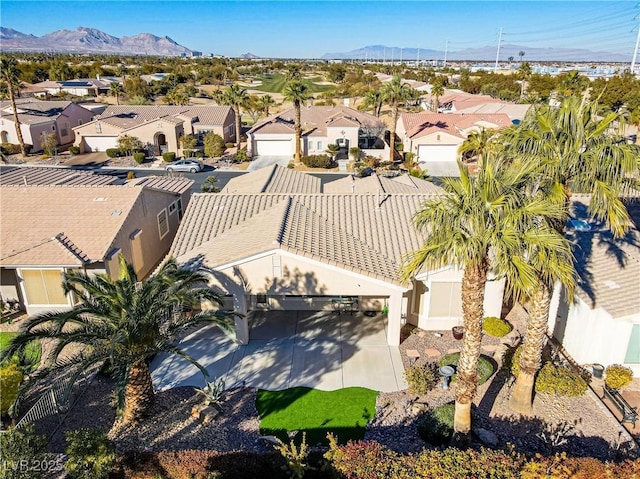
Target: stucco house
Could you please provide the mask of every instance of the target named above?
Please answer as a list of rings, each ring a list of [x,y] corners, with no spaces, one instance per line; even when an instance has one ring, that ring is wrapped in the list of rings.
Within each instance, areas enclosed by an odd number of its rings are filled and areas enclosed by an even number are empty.
[[[513,124],[507,114],[458,114],[426,113],[402,113],[398,122],[397,134],[404,146],[404,151],[414,153],[420,167],[433,176],[458,176],[459,172],[457,164],[459,147],[471,132],[487,129],[503,129]]]
[[[112,82],[116,82],[122,84],[122,79],[117,77],[102,77],[98,75],[96,78],[86,78],[61,81],[55,81],[49,80],[35,84],[32,86],[44,91],[43,95],[53,95],[65,93],[77,96],[89,96],[96,97],[102,94],[108,94]]]
[[[42,151],[42,145],[43,135],[53,133],[55,134],[59,145],[68,145],[73,143],[75,138],[73,127],[89,122],[93,118],[93,113],[79,105],[70,101],[44,101],[33,98],[15,99],[21,131],[25,143],[32,145],[32,152]],[[13,110],[10,101],[1,101],[0,106],[0,143],[19,144],[14,121]]]
[[[118,258],[120,252],[133,265],[140,279],[148,276],[167,253],[189,200],[192,181],[184,178],[149,177],[123,182],[114,177],[77,172],[70,170],[26,168],[3,172],[0,176],[0,292],[3,300],[17,301],[28,314],[66,308],[72,305],[73,298],[64,294],[61,285],[62,273],[75,270],[108,274],[115,278],[119,271]]]
[[[602,224],[589,219],[586,213],[588,200],[573,202],[573,217],[580,221],[569,224],[569,235],[575,245],[574,254],[576,259],[577,285],[574,300],[569,303],[561,290],[557,289],[552,300],[558,306],[550,312],[549,329],[577,363],[585,365],[596,363],[604,365],[621,364],[631,368],[636,376],[640,376],[640,232],[634,227],[623,239],[614,239],[609,230]],[[635,201],[636,213],[640,213],[640,203]]]
[[[385,126],[376,116],[344,106],[337,106],[303,106],[301,110],[301,123],[303,131],[301,145],[303,155],[311,155],[324,154],[329,144],[336,144],[341,148],[338,158],[348,158],[349,148],[360,147],[364,154],[383,158],[388,157],[388,146],[384,141]],[[292,108],[264,120],[250,129],[247,135],[248,153],[253,156],[272,156],[292,158],[295,153],[295,110]]]
[[[374,193],[302,193],[269,192],[194,194],[169,253],[187,267],[204,267],[209,272],[212,286],[227,298],[227,308],[243,313],[256,309],[321,311],[332,309],[339,298],[357,298],[360,310],[380,311],[387,308],[387,343],[393,346],[399,345],[401,326],[407,322],[428,330],[441,330],[460,324],[462,315],[460,292],[463,271],[453,267],[432,271],[422,271],[409,283],[402,282],[399,273],[405,254],[421,246],[421,237],[412,225],[413,216],[426,199],[440,193],[434,187],[432,191],[412,188],[410,192],[392,193],[378,190]],[[505,282],[490,280],[486,286],[485,311],[487,315],[500,315]],[[249,339],[248,316],[236,319],[236,337],[245,344]],[[304,185],[313,190],[313,184],[304,181],[305,173],[282,169],[300,178],[289,178],[295,190],[300,191]]]
[[[75,143],[84,152],[105,151],[109,148],[116,148],[119,137],[125,135],[136,137],[157,155],[170,151],[181,156],[180,137],[184,135],[193,134],[201,140],[208,132],[213,132],[223,137],[226,142],[235,141],[235,114],[230,107],[208,105],[190,106],[134,105],[136,106],[109,106],[91,122],[75,128],[76,139]]]

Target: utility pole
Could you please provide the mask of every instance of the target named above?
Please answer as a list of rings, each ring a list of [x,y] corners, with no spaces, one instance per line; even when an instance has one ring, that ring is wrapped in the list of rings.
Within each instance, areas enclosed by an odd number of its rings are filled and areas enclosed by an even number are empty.
[[[418,47],[417,52],[417,64],[419,67],[420,57],[420,47]]]
[[[638,51],[640,42],[640,20],[639,22],[638,29],[638,33],[635,46],[634,53],[632,58],[631,67],[631,73],[635,75],[635,68]],[[640,14],[639,17],[640,19]]]
[[[498,68],[499,55],[500,51],[501,41],[503,30],[502,26],[500,29],[498,43],[496,59],[495,65],[494,69],[497,70]]]
[[[443,67],[446,67],[447,59],[448,47],[449,41],[447,40],[445,44],[445,51],[444,58]]]

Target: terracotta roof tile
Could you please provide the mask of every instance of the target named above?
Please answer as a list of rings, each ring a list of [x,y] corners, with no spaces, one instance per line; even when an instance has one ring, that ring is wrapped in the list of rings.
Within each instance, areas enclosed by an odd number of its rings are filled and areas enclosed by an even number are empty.
[[[302,172],[296,171],[276,165],[273,166],[261,169],[235,177],[230,180],[222,191],[224,193],[320,193],[322,188],[320,179]]]
[[[406,113],[402,114],[400,120],[403,124],[405,130],[410,138],[419,138],[440,131],[444,131],[455,136],[464,138],[467,136],[462,132],[474,126],[486,126],[499,129],[512,125],[511,119],[505,114],[473,114],[443,113],[430,113]]]

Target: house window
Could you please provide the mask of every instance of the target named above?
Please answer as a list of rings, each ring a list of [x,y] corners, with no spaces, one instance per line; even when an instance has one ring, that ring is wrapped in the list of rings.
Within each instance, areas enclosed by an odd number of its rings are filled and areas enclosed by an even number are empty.
[[[322,149],[322,142],[320,141],[317,142],[317,148],[315,148],[319,151],[323,150]]]
[[[56,305],[69,304],[62,288],[62,272],[59,270],[22,270],[21,273],[28,303],[32,305]]]
[[[176,202],[177,207],[178,211],[178,216],[179,220],[181,220],[183,216],[183,208],[181,198],[179,198]]]
[[[55,125],[51,125],[51,129],[54,133],[56,131],[56,127]]]
[[[160,239],[164,238],[169,232],[169,227],[167,211],[168,210],[164,209],[157,215]]]
[[[168,208],[169,214],[174,214],[176,210],[176,203],[174,202],[175,203],[171,203]]]
[[[314,142],[312,141],[308,141],[308,146],[310,151],[312,151],[314,148]]]
[[[68,124],[65,123],[62,127],[61,130],[61,136],[67,136],[68,134]]]
[[[101,129],[101,125],[98,123],[95,124],[95,129],[96,133],[100,133],[102,132]]]
[[[78,126],[81,126],[83,124],[83,120],[81,119],[79,119],[78,122]]]
[[[267,295],[265,294],[257,294],[256,297],[256,304],[267,304]]]
[[[631,332],[624,361],[624,363],[629,364],[640,364],[640,324],[634,324]]]
[[[447,317],[449,318],[462,317],[461,292],[461,282],[432,282],[430,288],[429,317]]]

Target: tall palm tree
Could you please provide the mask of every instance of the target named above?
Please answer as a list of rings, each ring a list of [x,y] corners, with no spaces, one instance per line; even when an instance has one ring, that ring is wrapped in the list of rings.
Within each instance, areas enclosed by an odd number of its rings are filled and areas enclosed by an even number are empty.
[[[399,107],[401,104],[412,96],[412,89],[409,84],[403,82],[400,75],[394,75],[390,81],[383,84],[382,89],[382,93],[385,100],[392,108],[391,117],[390,144],[390,157],[389,161],[393,162],[395,158],[395,142],[397,123],[399,112]]]
[[[416,228],[425,234],[423,247],[408,254],[402,270],[403,279],[408,280],[424,267],[430,270],[452,265],[463,269],[462,292],[463,325],[465,333],[458,365],[455,404],[454,429],[457,435],[467,435],[471,427],[471,404],[477,392],[477,368],[481,345],[485,285],[490,272],[497,278],[507,277],[507,294],[517,298],[534,288],[536,284],[535,269],[526,259],[536,249],[547,252],[557,247],[562,238],[549,224],[549,219],[557,219],[563,214],[558,205],[548,201],[543,197],[532,199],[525,194],[524,187],[536,177],[537,165],[533,162],[509,164],[492,155],[483,160],[477,175],[471,176],[459,161],[460,178],[444,180],[445,194],[424,203],[415,217]]]
[[[365,108],[371,108],[372,112],[375,116],[379,117],[383,101],[383,96],[381,90],[377,88],[368,90],[366,93],[364,99],[364,103]]]
[[[431,90],[431,94],[434,99],[433,104],[433,109],[434,113],[438,113],[439,105],[439,98],[444,95],[444,85],[441,79],[434,81]]]
[[[471,132],[467,138],[463,142],[458,149],[458,154],[462,157],[463,161],[468,158],[477,158],[477,163],[481,164],[484,157],[489,150],[499,148],[500,144],[495,141],[496,130],[482,128],[481,130]]]
[[[567,97],[558,108],[546,106],[528,115],[520,126],[504,131],[503,143],[507,145],[506,154],[513,158],[537,161],[541,164],[541,176],[538,183],[555,202],[563,204],[564,216],[555,223],[556,230],[564,235],[569,213],[572,190],[590,194],[588,213],[597,219],[604,221],[616,237],[622,236],[629,226],[629,215],[620,197],[632,184],[638,172],[639,145],[628,144],[621,135],[614,133],[613,128],[621,119],[620,114],[612,113],[604,117],[597,116],[597,105],[576,97]],[[527,412],[531,407],[533,395],[533,378],[539,367],[542,350],[545,343],[550,306],[548,281],[541,281],[541,285],[533,299],[524,348],[520,357],[520,365],[526,372],[517,378],[512,395],[511,404],[516,411]]]
[[[269,111],[270,107],[274,106],[276,103],[272,96],[271,96],[267,94],[260,97],[259,101],[264,115],[267,117],[269,116]]]
[[[527,81],[531,75],[532,71],[530,64],[527,62],[522,62],[519,68],[519,74],[521,81],[521,88],[520,99],[524,98],[524,96],[526,89],[526,85]],[[523,54],[524,56],[524,52],[520,52]]]
[[[247,90],[235,84],[223,89],[220,99],[223,105],[231,106],[235,114],[235,122],[236,144],[237,149],[240,150],[241,142],[241,112],[240,108],[244,105],[248,98]]]
[[[122,86],[119,82],[115,81],[110,83],[109,94],[115,97],[117,105],[120,105],[120,97],[124,92],[124,90]]]
[[[189,308],[198,308],[203,300],[221,306],[223,300],[206,285],[207,277],[203,272],[180,269],[173,258],[162,265],[157,274],[139,283],[131,266],[120,256],[120,277],[114,281],[107,274],[89,275],[83,272],[69,272],[64,274],[63,287],[65,293],[74,295],[79,300],[70,311],[45,313],[28,319],[21,332],[0,354],[0,358],[12,357],[16,352],[23,351],[31,340],[50,339],[55,341],[50,362],[27,385],[55,373],[71,372],[71,384],[83,373],[95,365],[107,364],[116,381],[119,405],[124,407],[123,414],[124,423],[134,421],[141,417],[153,400],[154,394],[148,362],[154,355],[163,352],[177,355],[197,367],[206,375],[202,366],[177,345],[183,334],[203,324],[215,324],[229,332],[233,323],[230,315],[220,310],[204,310],[190,315],[185,312]],[[65,357],[63,350],[71,344],[82,347],[78,353]]]
[[[295,163],[299,163],[301,158],[301,138],[302,134],[301,117],[301,105],[311,97],[311,94],[307,85],[302,81],[294,79],[289,81],[286,83],[282,92],[286,101],[292,101],[294,107],[295,121],[294,130],[295,128]]]
[[[21,125],[17,110],[15,99],[16,95],[15,85],[19,83],[20,71],[18,68],[15,58],[6,56],[2,56],[0,59],[0,77],[4,83],[6,83],[13,114],[16,133],[23,157],[27,155],[24,139],[21,130]]]

